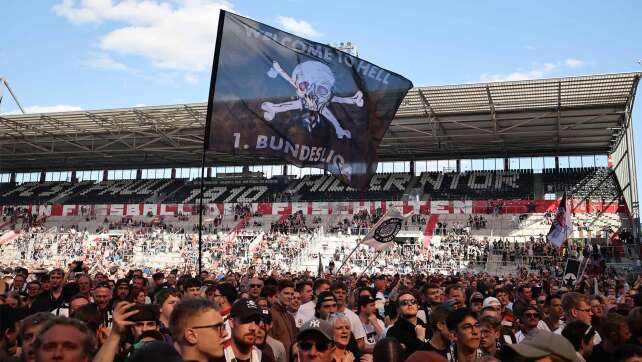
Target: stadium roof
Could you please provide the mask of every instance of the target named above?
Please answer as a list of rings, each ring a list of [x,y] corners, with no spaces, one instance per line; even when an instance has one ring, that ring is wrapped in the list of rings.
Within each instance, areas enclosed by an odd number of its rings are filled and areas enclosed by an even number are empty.
[[[625,121],[625,113],[631,111],[641,72],[550,79],[424,87],[413,88],[405,98],[379,149],[380,161],[400,160],[532,156],[605,153],[610,151],[620,134]],[[8,171],[174,167],[200,166],[207,103],[148,107],[0,116],[0,170]],[[235,156],[208,152],[208,165],[230,165],[284,163],[279,159]]]

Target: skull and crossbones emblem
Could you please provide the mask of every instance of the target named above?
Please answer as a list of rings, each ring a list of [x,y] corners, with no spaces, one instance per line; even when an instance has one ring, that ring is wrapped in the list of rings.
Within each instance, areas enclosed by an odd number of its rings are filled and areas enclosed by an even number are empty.
[[[266,74],[271,78],[282,77],[295,88],[297,99],[281,103],[263,102],[261,106],[265,120],[269,122],[273,120],[276,114],[296,110],[302,110],[310,115],[303,119],[309,132],[320,122],[320,114],[333,125],[338,139],[351,139],[351,132],[343,128],[328,106],[331,103],[354,105],[358,107],[363,107],[363,92],[357,91],[352,97],[342,97],[334,95],[335,78],[331,70],[327,65],[317,61],[306,61],[299,64],[294,68],[291,75],[284,71],[278,62],[274,61],[272,66]]]

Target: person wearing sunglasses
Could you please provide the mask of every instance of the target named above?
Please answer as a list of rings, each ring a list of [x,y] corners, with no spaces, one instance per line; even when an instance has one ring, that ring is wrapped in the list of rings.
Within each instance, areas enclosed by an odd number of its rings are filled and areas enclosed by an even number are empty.
[[[333,357],[334,345],[333,341],[334,329],[331,323],[322,319],[314,318],[303,324],[299,332],[296,337],[296,348],[299,362],[331,362]]]
[[[249,298],[254,300],[256,302],[260,296],[264,283],[261,279],[254,277],[249,280],[248,287],[248,292]]]
[[[262,351],[255,346],[259,327],[262,320],[260,311],[254,301],[250,299],[239,299],[233,305],[228,320],[231,330],[231,344],[224,349],[226,362],[241,362],[245,361],[254,362],[261,362]]]
[[[417,317],[418,307],[418,299],[414,293],[410,290],[400,291],[397,301],[399,316],[397,322],[387,331],[387,336],[395,338],[404,346],[406,355],[410,355],[419,349],[427,349],[427,343],[426,334],[428,326]]]
[[[527,305],[524,309],[516,311],[519,317],[520,323],[520,330],[514,334],[518,343],[524,340],[525,336],[532,330],[537,328],[540,321],[540,315],[536,307],[531,306],[533,305]]]

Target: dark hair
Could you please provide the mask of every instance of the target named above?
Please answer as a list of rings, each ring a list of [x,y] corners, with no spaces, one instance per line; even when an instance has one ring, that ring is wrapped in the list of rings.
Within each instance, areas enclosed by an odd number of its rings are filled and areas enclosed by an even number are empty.
[[[274,297],[277,293],[277,289],[275,286],[266,284],[262,289],[260,295],[262,297],[267,298]]]
[[[612,340],[612,335],[619,333],[620,327],[628,324],[626,318],[616,313],[609,313],[601,319],[600,328],[599,333],[603,340]]]
[[[400,297],[404,295],[412,295],[415,300],[419,301],[420,298],[417,295],[414,290],[408,289],[404,289],[400,290],[397,296],[397,300],[399,300]]]
[[[315,316],[317,316],[323,302],[330,298],[334,300],[336,303],[336,298],[333,293],[329,291],[325,291],[320,294],[317,299],[315,307]]]
[[[403,362],[405,359],[405,355],[404,350],[400,343],[397,339],[391,337],[387,337],[382,339],[376,343],[373,352],[373,362]]]
[[[620,361],[624,361],[632,357],[642,357],[642,347],[632,344],[624,344],[617,348],[615,352],[615,360]]]
[[[581,343],[582,339],[586,344],[594,336],[596,331],[593,327],[586,324],[580,321],[572,321],[565,326],[562,332],[562,336],[564,336],[574,347],[576,351],[579,351],[581,347]]]
[[[313,290],[314,293],[316,294],[317,289],[324,284],[331,285],[330,281],[326,280],[328,279],[319,278],[314,281]]]
[[[636,307],[631,310],[628,316],[628,320],[629,328],[631,333],[634,337],[638,338],[642,337],[642,307]]]
[[[184,281],[183,286],[184,289],[182,290],[186,290],[189,288],[195,287],[200,288],[202,285],[201,281],[199,279],[195,278],[189,278]]]
[[[155,303],[161,307],[164,303],[170,296],[174,296],[177,297],[179,293],[176,289],[169,287],[165,287],[167,288],[162,288],[155,294],[154,299]]]
[[[299,292],[300,293],[302,293],[306,285],[311,287],[312,289],[313,287],[313,283],[310,281],[302,281],[298,283],[297,282],[295,290]]]
[[[338,281],[332,284],[330,289],[334,292],[336,290],[343,290],[347,292],[348,290],[348,288],[346,284]]]
[[[446,320],[446,323],[449,331],[456,331],[458,325],[467,317],[472,317],[476,319],[478,318],[476,313],[469,308],[462,308],[450,312]]]
[[[384,306],[384,316],[388,316],[390,319],[394,319],[398,317],[398,306],[396,301],[388,301]]]
[[[180,344],[184,342],[183,336],[187,321],[192,318],[197,317],[210,310],[216,311],[216,307],[213,302],[204,298],[198,297],[196,298],[192,298],[184,299],[175,306],[171,314],[169,322],[169,327],[173,340]]]
[[[287,279],[282,279],[284,280],[280,280],[277,285],[277,289],[280,293],[283,289],[289,288],[293,288],[294,290],[294,284],[291,280]]]
[[[232,304],[236,301],[238,297],[238,293],[236,289],[232,284],[225,282],[220,284],[219,283],[216,287],[216,288],[221,294],[223,296],[227,299],[228,303]]]
[[[433,332],[437,330],[437,323],[440,322],[445,322],[450,311],[450,308],[444,305],[439,305],[433,309],[431,314],[429,318],[430,328]]]
[[[65,317],[53,317],[44,324],[42,329],[35,340],[33,348],[37,355],[39,350],[42,346],[45,334],[51,329],[59,325],[70,326],[76,329],[83,334],[84,338],[82,342],[83,349],[86,355],[92,357],[95,351],[96,345],[95,334],[81,321],[77,319]]]

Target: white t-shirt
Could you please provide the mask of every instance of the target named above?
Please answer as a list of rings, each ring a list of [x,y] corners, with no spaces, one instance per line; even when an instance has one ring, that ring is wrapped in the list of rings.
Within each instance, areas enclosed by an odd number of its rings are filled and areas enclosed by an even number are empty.
[[[375,327],[371,323],[365,324],[362,321],[362,325],[366,334],[365,342],[367,347],[373,348],[376,343],[381,339],[385,337],[385,331],[379,336],[377,335]],[[383,331],[385,329],[385,325],[381,320],[377,319],[377,322]]]
[[[358,315],[351,310],[346,307],[343,312],[349,320],[351,325],[351,330],[356,340],[366,337],[366,332],[362,323]]]
[[[314,317],[316,302],[312,300],[308,302],[301,305],[300,306],[295,316],[295,323],[298,329],[306,322]]]

